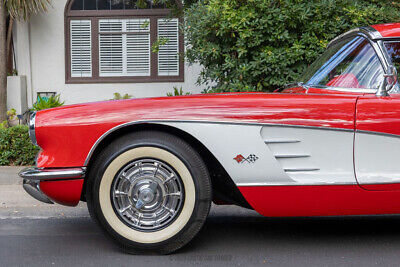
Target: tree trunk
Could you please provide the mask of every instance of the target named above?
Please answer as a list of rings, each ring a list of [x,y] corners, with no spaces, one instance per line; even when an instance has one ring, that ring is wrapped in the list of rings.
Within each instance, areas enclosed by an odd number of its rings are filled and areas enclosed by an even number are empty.
[[[6,119],[7,105],[7,69],[6,71],[7,65],[7,59],[6,36],[6,12],[4,4],[4,0],[0,0],[0,123]]]
[[[12,36],[14,21],[12,18],[10,18],[7,32],[7,37],[6,42],[7,46],[7,72],[12,73],[13,71],[13,58],[12,51]]]

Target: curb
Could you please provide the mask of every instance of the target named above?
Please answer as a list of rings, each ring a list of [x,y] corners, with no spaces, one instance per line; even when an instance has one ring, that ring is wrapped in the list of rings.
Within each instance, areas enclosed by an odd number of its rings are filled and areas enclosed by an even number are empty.
[[[20,170],[29,166],[0,166],[0,171],[5,170],[13,170],[18,169]]]
[[[26,167],[27,166],[0,166],[0,185],[5,185],[18,184],[22,183],[22,179],[18,176],[19,171],[20,171]]]

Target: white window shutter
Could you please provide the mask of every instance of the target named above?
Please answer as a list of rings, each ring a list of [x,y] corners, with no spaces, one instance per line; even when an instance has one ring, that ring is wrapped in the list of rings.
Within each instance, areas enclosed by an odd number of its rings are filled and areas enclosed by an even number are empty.
[[[122,34],[117,34],[122,31],[122,20],[99,20],[99,33],[100,31],[99,40],[99,76],[123,76],[123,38]]]
[[[126,36],[126,55],[127,67],[126,71],[128,76],[150,76],[150,19],[131,19],[126,21],[126,31],[128,32]]]
[[[99,20],[99,27],[100,34],[99,39],[100,74],[102,77],[120,76],[150,76],[150,19],[125,19],[123,20]]]
[[[91,20],[70,20],[70,45],[71,77],[92,77],[92,63],[91,40]]]
[[[179,31],[178,29],[179,23],[178,19],[174,18],[175,19],[158,19],[158,38],[161,40],[166,39],[167,43],[163,45],[160,45],[158,55],[158,76],[179,76]]]
[[[126,31],[129,32],[135,32],[139,33],[141,32],[145,33],[150,31],[150,20],[148,19],[129,19],[131,20],[126,20]]]
[[[128,34],[127,37],[127,71],[128,75],[137,76],[150,76],[150,34],[142,34],[138,35],[134,34]]]
[[[123,66],[122,43],[123,45],[122,35],[104,34],[99,36],[99,54],[100,58],[99,62],[100,70],[100,76],[121,76],[123,73]]]
[[[115,32],[122,32],[123,29],[122,26],[123,25],[122,20],[116,19],[108,19],[104,20],[100,20],[99,23],[99,32],[101,33],[108,32],[106,33]]]

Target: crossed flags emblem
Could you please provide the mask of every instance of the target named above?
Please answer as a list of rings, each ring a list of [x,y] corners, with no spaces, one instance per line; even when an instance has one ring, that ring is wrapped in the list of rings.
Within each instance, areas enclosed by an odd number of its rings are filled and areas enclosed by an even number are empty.
[[[251,154],[247,157],[244,157],[244,156],[240,154],[238,155],[234,158],[232,158],[238,162],[236,163],[246,163],[244,162],[252,163],[256,163],[254,162],[260,158],[253,154]]]

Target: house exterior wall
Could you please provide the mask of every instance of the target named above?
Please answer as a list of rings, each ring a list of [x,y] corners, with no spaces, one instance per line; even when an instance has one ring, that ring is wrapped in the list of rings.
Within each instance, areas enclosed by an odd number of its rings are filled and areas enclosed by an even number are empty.
[[[174,86],[179,88],[182,87],[185,92],[200,93],[201,87],[196,86],[195,82],[201,70],[200,65],[191,65],[185,64],[185,82],[149,83],[109,83],[87,84],[65,84],[65,45],[64,22],[64,10],[67,0],[52,1],[52,4],[47,13],[32,17],[29,23],[18,23],[15,30],[16,63],[19,74],[27,76],[28,105],[31,106],[36,100],[37,92],[56,92],[61,94],[61,98],[68,104],[96,101],[111,99],[116,91],[122,94],[128,93],[136,98],[156,96],[165,96],[168,92],[172,92]]]

